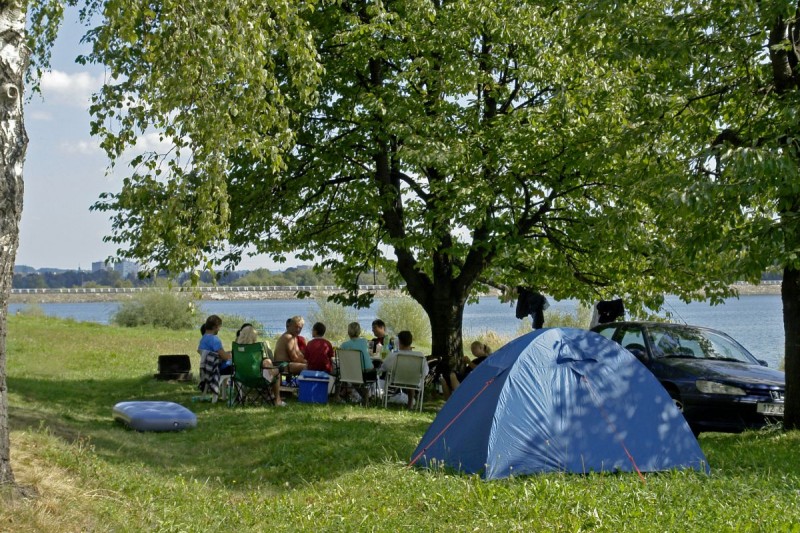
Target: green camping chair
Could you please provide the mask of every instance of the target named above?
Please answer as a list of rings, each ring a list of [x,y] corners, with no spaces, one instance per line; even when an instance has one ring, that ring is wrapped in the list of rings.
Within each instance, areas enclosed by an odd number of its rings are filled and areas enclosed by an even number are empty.
[[[265,356],[264,345],[260,343],[241,345],[233,342],[232,356],[234,371],[231,381],[229,396],[229,405],[238,405],[274,403],[275,399],[272,390],[272,382],[263,377],[262,370],[262,361]]]

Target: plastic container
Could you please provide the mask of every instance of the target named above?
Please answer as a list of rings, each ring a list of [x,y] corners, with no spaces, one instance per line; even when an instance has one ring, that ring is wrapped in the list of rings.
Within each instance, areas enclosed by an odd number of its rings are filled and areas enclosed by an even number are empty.
[[[326,404],[328,401],[328,387],[330,375],[325,372],[304,370],[297,379],[299,387],[298,390],[298,401],[304,403],[311,403]]]

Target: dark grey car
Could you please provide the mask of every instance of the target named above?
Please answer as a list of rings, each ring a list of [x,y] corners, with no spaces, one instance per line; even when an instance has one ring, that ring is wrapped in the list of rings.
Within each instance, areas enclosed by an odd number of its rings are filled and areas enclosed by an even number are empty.
[[[783,417],[785,385],[785,373],[767,367],[765,362],[757,359],[727,334],[707,328],[686,325],[654,322],[618,322],[596,326],[593,330],[618,343],[633,353],[659,380],[674,400],[695,433],[706,431],[738,432],[748,428],[758,428]]]

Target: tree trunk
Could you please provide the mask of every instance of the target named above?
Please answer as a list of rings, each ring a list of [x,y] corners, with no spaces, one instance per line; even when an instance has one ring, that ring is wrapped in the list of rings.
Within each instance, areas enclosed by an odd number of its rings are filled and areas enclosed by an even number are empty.
[[[430,321],[432,338],[432,348],[431,355],[445,359],[450,369],[456,370],[463,356],[462,329],[463,313],[469,290],[468,286],[453,281],[448,261],[438,261],[433,280],[415,269],[415,262],[407,251],[395,249],[398,256],[398,268],[406,283],[406,287],[411,297],[421,305],[427,314]]]
[[[18,0],[0,2],[0,145],[2,149],[2,160],[0,164],[0,484],[14,484],[14,477],[10,462],[10,445],[8,425],[8,403],[5,372],[6,364],[6,323],[8,308],[8,301],[18,243],[20,221],[23,202],[23,188],[22,171],[28,140],[24,127],[22,102],[23,86],[23,75],[27,66],[28,54],[25,42],[25,10],[26,2]]]
[[[465,298],[456,296],[448,297],[439,297],[435,294],[430,303],[430,307],[423,306],[428,314],[431,323],[432,343],[432,349],[431,354],[442,358],[446,357],[449,362],[449,368],[454,371],[458,369],[463,355],[462,326]]]
[[[786,397],[784,424],[785,429],[800,429],[800,379],[796,379],[800,374],[800,330],[797,326],[800,322],[800,271],[786,266],[784,270],[781,288],[785,341],[785,351]]]

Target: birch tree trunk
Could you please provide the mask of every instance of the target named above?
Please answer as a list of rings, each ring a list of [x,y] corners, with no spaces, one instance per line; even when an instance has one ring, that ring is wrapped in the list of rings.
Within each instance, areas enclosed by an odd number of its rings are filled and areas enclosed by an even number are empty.
[[[23,186],[22,171],[28,140],[24,127],[22,99],[23,91],[23,78],[28,59],[28,52],[25,41],[25,14],[26,2],[22,0],[0,0],[0,150],[2,159],[0,163],[0,485],[15,483],[10,461],[10,447],[8,417],[8,402],[5,371],[6,365],[6,323],[8,308],[8,301],[18,243],[19,227],[23,203]]]

